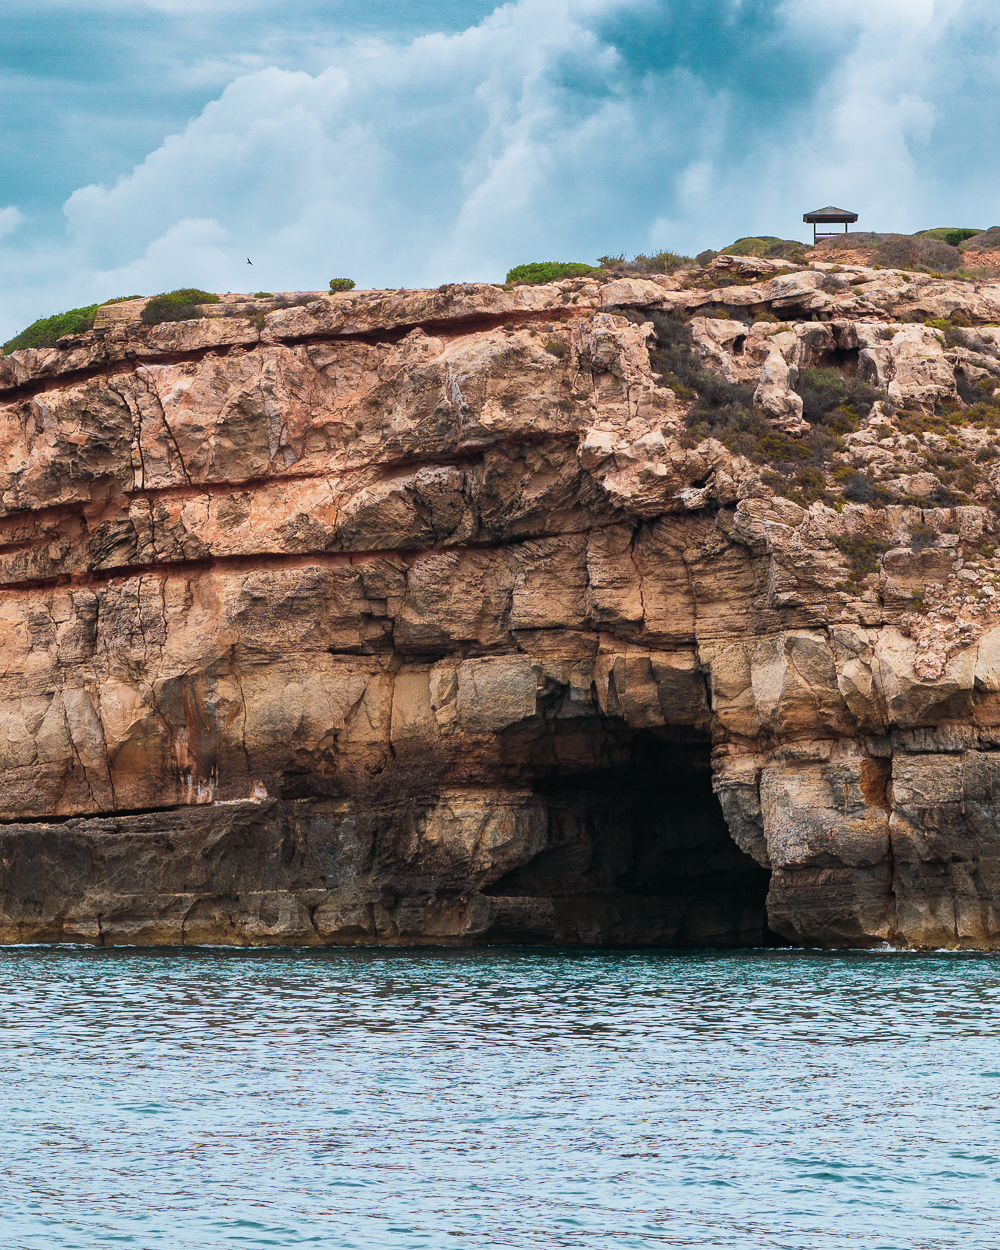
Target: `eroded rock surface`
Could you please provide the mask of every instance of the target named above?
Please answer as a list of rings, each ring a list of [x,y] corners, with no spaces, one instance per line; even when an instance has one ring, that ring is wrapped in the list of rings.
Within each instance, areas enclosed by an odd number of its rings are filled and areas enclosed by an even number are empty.
[[[8,941],[297,943],[533,941],[622,944],[1000,946],[1000,678],[994,390],[1000,388],[1000,287],[818,264],[795,272],[761,261],[721,256],[708,274],[515,288],[463,285],[432,292],[352,292],[274,309],[246,299],[211,307],[203,320],[145,327],[137,305],[115,305],[90,335],[0,360],[0,882],[0,937]],[[785,440],[807,437],[799,375],[813,364],[863,377],[884,396],[818,467],[823,496],[810,504],[791,477],[784,491],[764,457],[724,438],[692,436],[691,399],[652,366],[655,317],[683,317],[704,368],[751,394],[753,411]],[[874,507],[843,494],[850,470],[882,492]]]

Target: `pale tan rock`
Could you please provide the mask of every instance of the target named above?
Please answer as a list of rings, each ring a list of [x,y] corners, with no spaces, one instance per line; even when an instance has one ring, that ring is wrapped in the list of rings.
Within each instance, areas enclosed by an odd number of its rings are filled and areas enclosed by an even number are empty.
[[[788,268],[788,261],[773,260],[750,256],[739,256],[722,253],[712,259],[708,267],[712,272],[732,273],[739,276],[754,277],[776,273]]]
[[[472,732],[496,732],[535,714],[536,706],[537,681],[529,658],[520,656],[486,658],[464,661],[458,668],[457,710],[459,726]]]
[[[754,406],[759,408],[780,426],[791,433],[807,427],[802,421],[803,402],[800,396],[793,391],[792,384],[795,379],[780,351],[772,351],[765,361],[758,386],[753,398]]]
[[[891,723],[905,727],[945,717],[960,717],[970,712],[975,666],[975,652],[969,649],[960,652],[943,665],[940,674],[933,678],[922,679],[916,669],[916,642],[893,628],[885,628],[881,633],[874,649],[873,669]]]
[[[723,257],[706,273],[504,288],[465,283],[437,291],[325,293],[283,310],[235,299],[194,322],[144,326],[138,300],[73,342],[0,360],[0,929],[3,940],[157,943],[318,944],[527,941],[627,944],[761,944],[772,930],[809,945],[1000,946],[993,763],[1000,724],[1000,564],[989,555],[993,516],[983,505],[931,508],[942,484],[927,455],[989,466],[993,432],[969,424],[915,440],[897,414],[958,405],[958,389],[995,375],[998,332],[981,324],[953,347],[934,328],[902,319],[932,305],[985,321],[994,295],[963,283],[854,268],[845,274]],[[758,408],[793,439],[807,432],[795,375],[815,366],[852,369],[898,402],[877,404],[834,455],[852,471],[862,464],[900,505],[869,507],[801,499],[791,469],[777,489],[722,428],[688,430],[687,405],[653,372],[651,315],[710,305],[738,314],[689,318],[702,365],[755,392]],[[711,286],[719,273],[739,273],[745,287]]]
[[[796,631],[779,634],[755,644],[751,665],[753,694],[761,727],[775,733],[815,732],[818,725],[825,725],[830,734],[849,734],[853,725],[839,690],[834,656],[826,637],[819,633]]]
[[[656,281],[638,278],[615,279],[600,288],[602,306],[607,307],[640,307],[661,306],[664,302],[665,287]]]
[[[866,799],[864,770],[872,764],[861,756],[847,757],[821,764],[773,765],[764,769],[761,780],[761,800],[768,851],[772,865],[788,868],[838,863],[848,867],[881,864],[889,855],[889,815],[885,807],[874,805]]]

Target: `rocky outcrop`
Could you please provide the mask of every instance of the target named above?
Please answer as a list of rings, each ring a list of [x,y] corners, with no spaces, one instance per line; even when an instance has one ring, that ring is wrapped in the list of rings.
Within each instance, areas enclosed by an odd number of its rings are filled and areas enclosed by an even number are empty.
[[[279,302],[228,298],[195,321],[144,326],[137,303],[112,306],[90,334],[0,360],[0,750],[0,937],[8,941],[323,943],[525,941],[609,944],[999,946],[1000,630],[994,396],[1000,381],[1000,287],[825,264],[790,272],[766,261],[725,256],[695,275],[526,287],[454,286],[434,292],[356,292]],[[701,367],[749,395],[747,411],[781,438],[812,448],[802,377],[816,367],[863,379],[883,397],[810,464],[820,498],[732,426],[700,434],[692,396],[654,365],[661,319],[684,324]],[[859,474],[877,499],[854,502]]]

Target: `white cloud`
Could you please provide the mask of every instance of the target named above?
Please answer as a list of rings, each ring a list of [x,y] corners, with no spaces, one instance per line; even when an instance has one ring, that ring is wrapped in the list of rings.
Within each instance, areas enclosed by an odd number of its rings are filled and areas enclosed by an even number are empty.
[[[689,210],[704,207],[708,199],[713,177],[712,163],[704,158],[691,163],[683,172],[679,180],[679,188],[682,205]]]
[[[226,277],[232,272],[232,246],[227,231],[219,222],[209,219],[186,218],[175,223],[148,245],[142,255],[126,265],[112,270],[94,272],[94,282],[109,291],[114,287],[117,294],[151,293],[162,288],[159,284],[160,276],[167,271],[172,274],[172,288],[197,285],[208,289],[225,290]]]
[[[15,206],[9,206],[4,208],[0,209],[0,238],[13,233],[24,219],[19,209]]]
[[[330,65],[315,75],[272,67],[240,75],[192,121],[112,186],[83,186],[66,201],[66,237],[4,246],[0,252],[1,336],[15,331],[34,316],[113,295],[195,284],[222,290],[322,288],[330,276],[353,276],[361,285],[419,285],[466,278],[498,279],[514,263],[537,259],[593,259],[602,252],[656,248],[697,251],[755,231],[804,237],[800,213],[822,202],[847,201],[872,228],[916,228],[937,215],[963,217],[960,184],[933,186],[936,131],[954,114],[961,87],[959,36],[982,10],[977,0],[787,0],[774,8],[787,48],[814,49],[821,34],[835,50],[783,111],[770,106],[785,66],[710,85],[691,68],[685,48],[664,44],[640,73],[606,32],[611,21],[649,20],[653,0],[516,0],[459,34],[433,34],[402,45],[363,40],[330,54]],[[977,41],[981,80],[996,61],[997,21]],[[984,156],[974,179],[985,205],[998,186]],[[12,231],[21,219],[16,209],[0,209],[0,234]],[[995,83],[982,106],[997,113]]]
[[[629,6],[630,0],[520,0],[458,35],[426,35],[403,47],[358,40],[339,62],[317,75],[271,68],[238,77],[179,134],[173,135],[113,187],[91,185],[75,191],[64,207],[69,232],[61,248],[67,266],[63,289],[79,302],[131,289],[162,289],[192,283],[234,289],[254,285],[275,289],[324,287],[331,274],[350,274],[362,284],[395,286],[467,277],[502,278],[507,268],[545,247],[560,254],[574,225],[587,218],[608,168],[620,160],[623,138],[638,159],[642,157],[631,104],[616,98],[618,56],[587,24]],[[593,97],[581,104],[559,80],[566,73],[586,82]],[[38,287],[60,247],[54,245],[39,255]]]

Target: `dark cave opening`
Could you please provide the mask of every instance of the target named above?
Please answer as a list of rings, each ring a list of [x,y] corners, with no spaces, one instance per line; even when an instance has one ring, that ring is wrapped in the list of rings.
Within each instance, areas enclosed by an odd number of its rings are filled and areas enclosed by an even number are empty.
[[[488,941],[548,941],[571,945],[666,947],[741,947],[784,944],[767,926],[766,900],[770,874],[733,842],[711,784],[710,743],[692,731],[635,730],[626,742],[619,742],[614,765],[585,773],[538,776],[533,789],[545,802],[548,821],[548,846],[529,861],[483,891],[503,902]]]
[[[818,353],[812,363],[813,367],[820,368],[832,368],[836,369],[847,377],[857,377],[860,372],[860,351],[859,347],[842,348],[838,347],[833,349]]]

